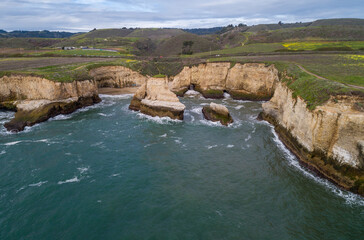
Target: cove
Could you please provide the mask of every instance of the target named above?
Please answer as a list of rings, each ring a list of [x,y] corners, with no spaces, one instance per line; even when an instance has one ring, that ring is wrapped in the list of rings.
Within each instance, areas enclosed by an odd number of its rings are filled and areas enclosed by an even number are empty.
[[[270,124],[255,120],[262,109],[261,102],[240,101],[227,98],[216,100],[205,99],[198,94],[179,99],[186,106],[184,121],[154,118],[127,109],[132,96],[101,96],[102,102],[67,115],[60,115],[47,122],[33,126],[18,134],[8,133],[1,125],[0,152],[0,239],[19,239],[25,235],[28,239],[227,239],[304,239],[308,236],[313,239],[361,239],[364,220],[364,201],[362,197],[340,189],[299,165],[298,161],[279,141]],[[235,122],[228,127],[205,121],[202,115],[202,107],[212,102],[226,104]],[[12,118],[13,113],[0,112],[0,125]]]

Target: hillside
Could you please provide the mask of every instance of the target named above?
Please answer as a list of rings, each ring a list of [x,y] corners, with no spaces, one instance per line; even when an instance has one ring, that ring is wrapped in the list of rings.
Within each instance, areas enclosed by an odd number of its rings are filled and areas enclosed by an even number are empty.
[[[309,26],[364,26],[364,19],[350,18],[341,18],[337,19],[327,19],[317,20],[311,23]]]
[[[271,31],[261,31],[253,34],[249,36],[249,43],[266,43],[281,42],[289,40],[297,40],[316,39],[325,40],[348,41],[364,41],[364,26],[347,26],[339,28],[335,26],[305,27],[306,28],[292,28],[282,29]]]
[[[219,45],[207,39],[197,35],[188,33],[186,33],[171,38],[162,42],[155,51],[157,55],[167,56],[172,55],[185,54],[189,54],[203,52],[220,49]]]

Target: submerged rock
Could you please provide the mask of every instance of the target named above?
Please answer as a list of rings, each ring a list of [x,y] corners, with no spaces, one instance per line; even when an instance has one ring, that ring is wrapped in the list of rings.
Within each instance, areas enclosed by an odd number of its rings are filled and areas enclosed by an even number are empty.
[[[203,107],[203,109],[202,111],[205,118],[205,119],[216,122],[218,121],[223,125],[227,126],[228,124],[233,123],[233,120],[227,108],[224,106],[220,104],[210,103],[210,105],[208,106]]]
[[[165,117],[169,117],[173,119],[183,120],[183,114],[186,106],[181,103],[176,95],[168,89],[167,80],[158,78],[149,78],[138,90],[135,94],[128,108],[135,111],[140,111],[145,114],[153,116]]]

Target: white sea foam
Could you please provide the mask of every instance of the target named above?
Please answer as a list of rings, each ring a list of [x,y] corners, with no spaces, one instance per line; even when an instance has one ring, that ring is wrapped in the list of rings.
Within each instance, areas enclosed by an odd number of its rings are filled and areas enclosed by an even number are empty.
[[[90,167],[89,166],[87,167],[83,167],[77,168],[79,171],[81,175],[85,173],[89,170]]]
[[[67,183],[69,183],[80,182],[80,178],[79,180],[77,176],[73,177],[75,178],[64,180],[66,181],[59,181],[58,184],[61,185]]]
[[[159,137],[166,138],[167,137],[167,133],[164,134],[159,136]]]
[[[16,194],[17,193],[25,189],[25,186],[22,186],[20,189],[16,190]]]
[[[229,99],[231,99],[231,95],[228,93],[224,92],[224,95],[223,93],[224,98]]]
[[[103,142],[98,142],[96,143],[95,143],[89,146],[94,147],[95,147],[99,146],[103,144]]]
[[[209,105],[209,103],[200,103],[201,106],[205,106]]]
[[[243,103],[249,103],[254,101],[246,100],[233,100],[234,102]]]
[[[197,107],[190,110],[190,111],[197,114],[201,114],[202,112],[202,108],[201,107]]]
[[[153,117],[145,114],[139,113],[137,113],[137,116],[141,119],[146,119],[146,120],[155,122],[159,124],[166,124],[179,123],[183,122],[180,120],[172,119],[168,117]]]
[[[189,90],[184,94],[186,95],[190,95],[195,96],[196,95],[200,95],[200,93],[194,90]]]
[[[115,95],[99,94],[99,97],[102,99],[128,99],[133,97],[135,95],[133,94],[125,94]]]
[[[272,125],[269,125],[274,136],[273,140],[277,145],[283,152],[290,165],[302,173],[307,177],[311,179],[330,190],[330,191],[344,199],[347,204],[352,205],[357,205],[364,206],[364,198],[360,196],[350,192],[343,190],[342,190],[326,179],[324,179],[313,174],[313,173],[302,166],[300,164],[298,160],[285,146],[281,141],[279,138]]]
[[[108,117],[113,116],[113,114],[109,114],[99,113],[97,114],[104,117]]]
[[[195,118],[192,114],[187,113],[186,112],[184,116],[187,120],[187,117],[190,117],[191,118],[191,122],[194,122]]]
[[[72,118],[72,114],[64,115],[65,114],[62,114],[58,115],[48,120],[50,121],[54,121],[67,120]]]
[[[41,181],[41,182],[30,184],[27,186],[32,187],[39,187],[48,182],[49,181]]]
[[[0,155],[2,155],[6,153],[6,151],[4,150],[0,152]]]
[[[250,134],[245,138],[245,142],[249,141],[251,138],[251,134]]]
[[[115,177],[120,176],[120,173],[115,173],[117,174],[113,174],[109,177]]]
[[[204,125],[215,127],[225,127],[219,122],[215,122],[204,119],[203,119],[198,122],[202,123]]]
[[[230,144],[226,146],[228,147],[226,148],[233,148],[235,146]]]
[[[240,110],[241,108],[245,108],[245,106],[243,105],[239,105],[233,108],[237,109],[235,110]]]
[[[15,145],[22,142],[23,141],[16,141],[12,142],[6,143],[3,145],[7,146],[10,146]]]
[[[206,146],[207,148],[208,149],[216,148],[218,145],[210,145]]]

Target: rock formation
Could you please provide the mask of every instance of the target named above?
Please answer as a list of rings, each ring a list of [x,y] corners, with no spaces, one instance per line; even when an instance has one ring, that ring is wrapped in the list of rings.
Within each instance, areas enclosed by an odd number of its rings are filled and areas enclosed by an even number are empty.
[[[269,100],[273,95],[276,82],[278,82],[278,72],[273,65],[269,66],[265,66],[265,64],[253,63],[242,64],[238,63],[233,66],[232,68],[230,63],[221,62],[223,63],[211,63],[201,64],[197,66],[189,67],[185,67],[179,74],[175,76],[173,80],[169,85],[170,89],[178,95],[181,96],[187,91],[190,85],[194,86],[196,91],[198,91],[202,93],[204,97],[211,98],[223,98],[224,91],[229,92],[234,99],[247,100]]]
[[[108,87],[117,88],[131,87],[140,86],[145,82],[147,78],[139,73],[128,68],[123,66],[105,66],[90,70],[90,76],[92,76],[97,83],[97,86],[100,88]]]
[[[135,94],[128,109],[138,111],[139,109],[142,113],[153,116],[165,117],[169,117],[175,119],[183,120],[183,114],[186,107],[181,103],[176,95],[168,89],[167,79],[153,78],[149,78],[138,90]]]
[[[27,126],[31,126],[37,123],[45,121],[59,114],[68,114],[84,106],[88,106],[101,101],[98,95],[97,87],[95,81],[77,81],[66,83],[54,82],[40,77],[22,76],[0,77],[0,108],[17,111],[14,118],[9,122],[4,125],[9,131],[22,131]]]
[[[219,121],[221,124],[226,126],[231,123],[233,123],[233,120],[230,114],[229,113],[228,109],[224,106],[220,104],[212,103],[211,102],[209,106],[204,106],[202,111],[205,118],[206,119],[215,122]]]
[[[309,110],[304,100],[300,97],[294,98],[291,90],[282,83],[279,83],[271,100],[263,104],[263,109],[262,118],[274,124],[275,128],[283,142],[305,163],[318,172],[339,185],[358,193],[364,195],[364,162],[363,151],[364,129],[364,113],[357,110],[354,105],[364,103],[364,98],[357,96],[333,96],[326,104],[317,107],[312,111]]]

